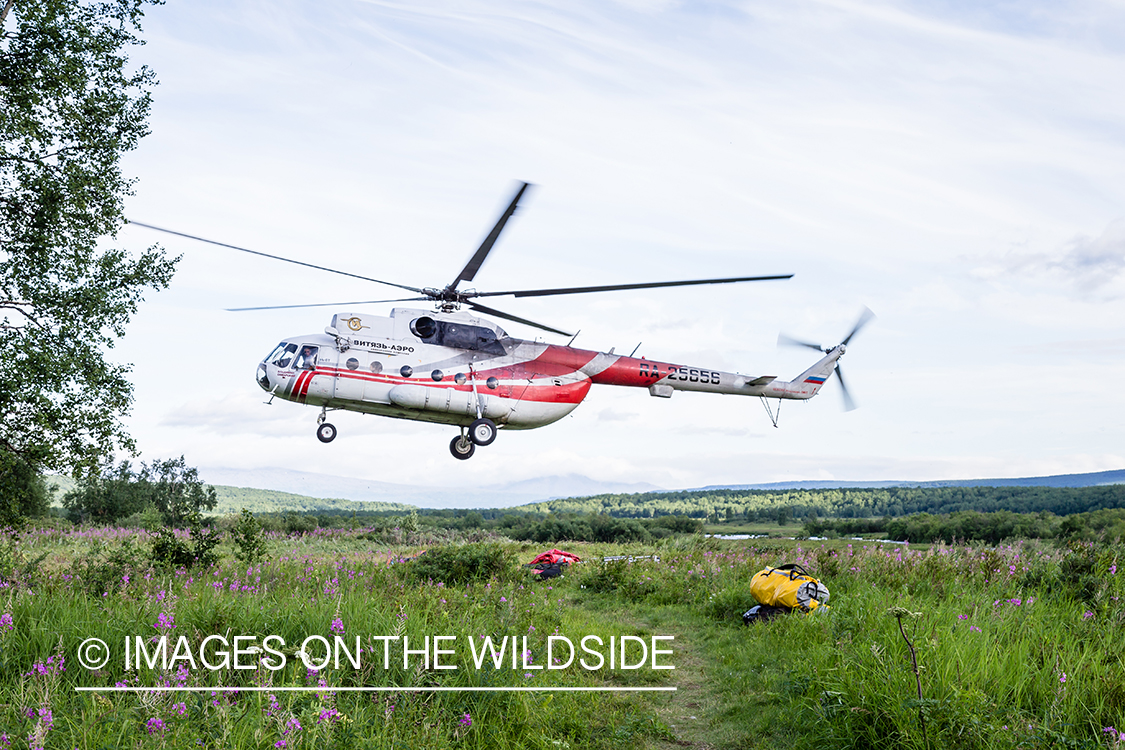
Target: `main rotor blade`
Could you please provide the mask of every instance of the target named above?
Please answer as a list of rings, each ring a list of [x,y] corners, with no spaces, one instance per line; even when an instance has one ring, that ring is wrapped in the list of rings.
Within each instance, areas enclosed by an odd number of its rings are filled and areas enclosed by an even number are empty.
[[[499,237],[509,219],[514,213],[521,198],[531,184],[523,182],[507,208],[499,218],[496,224],[466,265],[452,283],[449,288],[454,290],[461,281],[472,281],[488,254]]]
[[[328,272],[386,285],[418,293],[423,293],[422,289],[411,287],[329,268],[313,264],[236,246],[208,239],[136,221],[129,220],[128,223],[134,225],[231,249]]]
[[[855,403],[850,394],[842,375],[842,371],[838,362],[835,368],[835,372],[839,380],[844,400],[845,410],[850,411],[854,410],[857,408]]]
[[[483,292],[469,293],[468,297],[484,297],[510,295],[516,297],[529,297],[587,293],[637,289],[732,283],[753,281],[778,280],[791,278],[793,274],[783,275],[746,277],[658,282],[563,288],[493,292]]]
[[[572,336],[573,334],[542,324],[523,318],[506,313],[486,306],[471,302],[466,302],[471,309],[512,321],[521,323],[547,331],[565,336]]]
[[[850,333],[845,337],[841,343],[845,345],[874,317],[874,313],[868,308],[864,307],[860,317]]]
[[[778,337],[778,345],[797,346],[806,347],[820,352],[824,352],[824,348],[820,345],[795,339],[781,332]]]
[[[419,301],[429,300],[429,297],[416,297],[412,298],[408,298],[377,300],[331,303],[321,303],[292,305],[270,306],[235,308],[228,308],[224,310],[233,312],[267,310],[288,309],[322,307],[328,306],[339,307],[354,305],[362,305],[392,302]]]

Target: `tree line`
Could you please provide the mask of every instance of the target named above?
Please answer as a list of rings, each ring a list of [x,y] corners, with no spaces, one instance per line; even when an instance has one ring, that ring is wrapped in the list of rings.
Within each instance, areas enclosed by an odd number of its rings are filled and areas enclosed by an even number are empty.
[[[1078,488],[1032,487],[913,487],[779,490],[711,490],[602,495],[555,500],[520,507],[527,511],[545,513],[604,514],[620,518],[651,518],[666,515],[684,515],[713,523],[755,521],[785,522],[813,518],[868,518],[899,517],[919,513],[946,514],[964,511],[1030,513],[1046,512],[1061,516],[1106,509],[1125,508],[1125,484]]]
[[[868,519],[809,519],[802,528],[808,536],[843,537],[878,534],[892,540],[925,543],[981,542],[995,544],[1017,539],[1093,540],[1100,538],[1111,541],[1125,538],[1125,509],[1102,509],[1094,511],[1060,516],[1046,511],[1035,513],[961,511],[937,515],[924,512],[896,518]]]

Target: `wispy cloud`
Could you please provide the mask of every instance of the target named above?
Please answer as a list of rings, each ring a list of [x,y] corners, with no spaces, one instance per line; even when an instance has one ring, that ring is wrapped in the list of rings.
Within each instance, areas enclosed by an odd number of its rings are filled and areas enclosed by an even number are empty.
[[[1096,293],[1105,298],[1119,298],[1125,290],[1115,288],[1115,283],[1125,270],[1125,219],[1112,222],[1098,237],[1078,236],[1063,244],[1055,253],[1010,252],[992,261],[977,266],[972,273],[979,278],[998,278],[1010,275],[1020,277],[1057,280],[1067,284],[1072,294],[1081,295]]]

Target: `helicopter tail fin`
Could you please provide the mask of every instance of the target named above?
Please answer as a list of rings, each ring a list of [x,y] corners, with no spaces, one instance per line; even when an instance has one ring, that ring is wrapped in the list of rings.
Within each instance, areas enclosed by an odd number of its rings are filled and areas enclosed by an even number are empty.
[[[820,389],[832,374],[841,353],[832,351],[798,376],[788,384],[792,390],[798,392],[805,398],[810,398],[816,395]]]

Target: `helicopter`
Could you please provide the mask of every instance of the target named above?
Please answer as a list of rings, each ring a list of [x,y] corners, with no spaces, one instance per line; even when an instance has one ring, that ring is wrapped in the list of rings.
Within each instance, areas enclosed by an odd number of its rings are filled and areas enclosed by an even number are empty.
[[[406,290],[419,296],[359,302],[232,308],[233,312],[327,306],[346,309],[335,313],[323,332],[284,338],[257,366],[255,380],[269,396],[319,408],[316,435],[323,444],[333,442],[339,431],[326,419],[330,412],[340,410],[456,426],[460,432],[448,445],[452,456],[463,461],[495,441],[499,430],[527,430],[549,425],[569,415],[585,398],[594,384],[646,388],[653,397],[670,398],[676,391],[759,396],[776,428],[781,400],[811,400],[835,371],[843,390],[846,409],[854,408],[838,363],[853,336],[873,317],[866,308],[851,332],[838,344],[829,348],[781,335],[778,342],[818,349],[824,356],[790,382],[771,375],[754,376],[642,357],[573,348],[573,336],[566,346],[516,338],[477,312],[569,337],[568,332],[487,306],[477,300],[491,296],[534,297],[669,287],[790,279],[792,274],[506,291],[458,289],[462,283],[472,282],[531,184],[523,182],[485,239],[453,281],[443,287],[412,287],[249,249],[135,221],[131,224],[260,256]],[[353,311],[346,306],[429,300],[434,308],[394,307],[388,317]],[[776,413],[767,399],[779,399]]]

